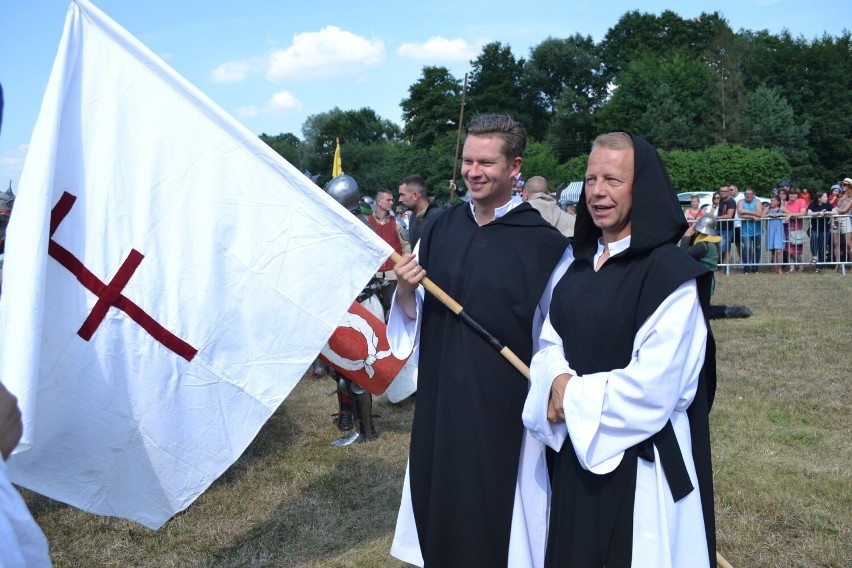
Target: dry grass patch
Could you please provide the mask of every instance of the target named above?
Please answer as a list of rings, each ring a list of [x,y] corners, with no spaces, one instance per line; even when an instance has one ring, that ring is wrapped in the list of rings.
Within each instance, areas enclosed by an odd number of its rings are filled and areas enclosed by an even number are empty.
[[[743,304],[755,311],[752,319],[715,321],[713,327],[718,344],[719,384],[715,406],[711,415],[717,507],[719,551],[735,566],[848,567],[852,564],[852,477],[849,472],[852,449],[849,410],[852,401],[850,356],[852,341],[852,279],[840,275],[803,273],[779,276],[769,274],[718,276],[714,303]]]
[[[736,568],[777,567],[852,567],[852,433],[850,381],[852,377],[852,278],[835,274],[718,275],[714,303],[743,304],[754,310],[753,318],[713,322],[718,345],[719,387],[711,418],[717,506],[719,552]],[[375,443],[335,449],[326,444],[338,434],[329,420],[335,406],[332,380],[302,380],[238,462],[186,511],[155,533],[127,521],[96,517],[25,491],[28,504],[47,535],[56,566],[221,567],[403,567],[388,555],[404,473],[414,401],[395,406],[380,397],[373,406],[382,435]]]

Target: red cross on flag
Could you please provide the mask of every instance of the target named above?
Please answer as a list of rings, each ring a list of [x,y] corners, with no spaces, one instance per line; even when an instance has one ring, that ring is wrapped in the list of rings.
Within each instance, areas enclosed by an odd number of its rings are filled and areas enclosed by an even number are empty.
[[[63,35],[28,153],[8,233],[0,316],[0,378],[19,397],[26,425],[21,447],[8,461],[9,477],[17,484],[94,513],[122,517],[156,529],[187,506],[239,457],[252,439],[311,364],[354,299],[392,250],[379,237],[86,0],[71,3]]]

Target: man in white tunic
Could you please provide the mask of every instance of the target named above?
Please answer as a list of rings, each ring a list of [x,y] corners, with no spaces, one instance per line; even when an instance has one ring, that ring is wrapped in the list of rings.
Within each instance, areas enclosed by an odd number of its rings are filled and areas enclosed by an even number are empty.
[[[47,542],[42,532],[30,514],[21,496],[7,478],[4,460],[9,456],[19,441],[21,434],[21,417],[16,398],[0,382],[0,568],[38,568],[49,567],[51,563],[48,554]]]
[[[534,436],[556,451],[552,466],[552,496],[545,566],[578,568],[691,567],[710,566],[715,555],[715,534],[709,440],[708,413],[715,387],[715,349],[702,307],[708,306],[711,274],[675,246],[687,226],[665,169],[654,148],[643,139],[621,132],[599,136],[592,147],[578,211],[574,242],[574,262],[554,289],[549,315],[531,365],[532,385],[523,413],[524,423]]]
[[[6,389],[0,381],[0,568],[48,567],[51,563],[48,554],[47,542],[42,532],[30,514],[21,496],[7,478],[4,460],[8,458],[20,440],[22,433],[21,413],[17,403],[17,398]],[[0,126],[2,126],[3,106],[4,101],[2,88],[0,84]]]

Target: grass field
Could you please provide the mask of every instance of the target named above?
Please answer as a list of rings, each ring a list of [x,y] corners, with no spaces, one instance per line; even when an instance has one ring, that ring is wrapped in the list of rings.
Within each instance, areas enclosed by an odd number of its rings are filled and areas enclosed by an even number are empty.
[[[753,318],[713,322],[718,345],[719,385],[711,419],[713,443],[719,552],[735,567],[852,567],[852,362],[852,277],[835,274],[743,275],[718,276],[714,303],[743,304],[754,310]],[[381,396],[373,406],[382,435],[375,443],[335,449],[326,445],[337,433],[329,419],[336,406],[331,379],[303,379],[238,462],[189,508],[155,533],[127,521],[94,516],[23,490],[28,505],[48,537],[55,566],[224,567],[403,567],[388,555],[405,466],[414,401],[392,406]]]

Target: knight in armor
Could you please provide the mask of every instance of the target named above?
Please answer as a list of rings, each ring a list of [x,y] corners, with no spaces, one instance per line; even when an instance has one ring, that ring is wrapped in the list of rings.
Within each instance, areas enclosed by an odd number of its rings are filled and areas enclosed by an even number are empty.
[[[372,394],[336,370],[331,370],[331,377],[335,380],[338,405],[338,412],[333,420],[340,431],[349,433],[331,442],[331,446],[343,446],[371,441],[378,437],[378,432],[372,420]],[[371,204],[361,198],[358,183],[351,177],[342,173],[328,182],[324,189],[333,198],[342,205],[366,225],[371,226],[363,209],[369,209]],[[384,315],[380,300],[381,282],[376,278],[372,278],[356,299],[377,317],[384,322]]]

